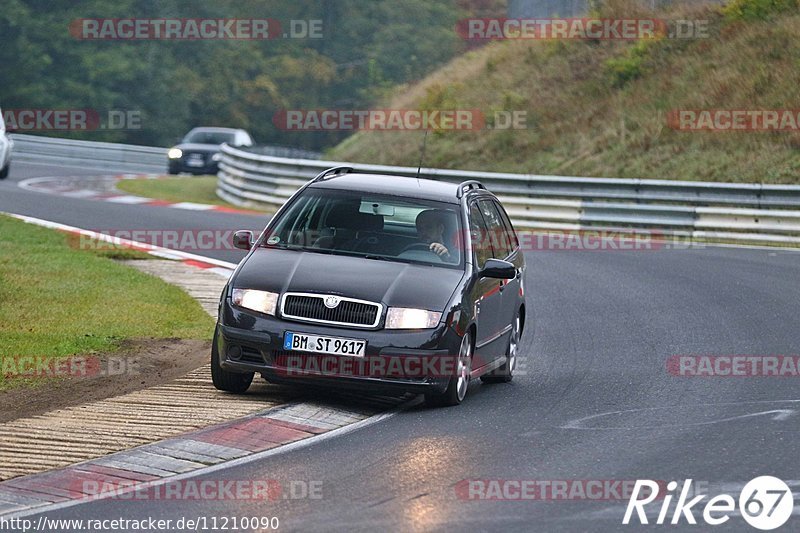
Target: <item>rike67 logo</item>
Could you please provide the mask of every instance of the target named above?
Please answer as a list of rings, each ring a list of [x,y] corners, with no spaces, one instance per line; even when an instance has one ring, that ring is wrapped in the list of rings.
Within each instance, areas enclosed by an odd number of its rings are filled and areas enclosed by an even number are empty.
[[[660,509],[654,524],[662,525],[668,523],[674,525],[679,524],[684,520],[689,524],[694,525],[698,523],[695,512],[701,513],[702,519],[707,525],[720,525],[729,521],[732,515],[738,514],[751,526],[760,530],[773,530],[785,524],[793,512],[794,504],[793,495],[788,485],[780,479],[770,476],[760,476],[748,482],[742,489],[737,501],[730,494],[721,494],[704,501],[709,495],[693,493],[692,479],[685,480],[678,495],[678,482],[674,481],[668,482],[666,494],[660,493],[658,482],[650,480],[637,480],[627,506],[622,524],[630,524],[635,511],[636,518],[640,524],[650,524],[648,514],[644,508],[660,499]],[[675,495],[679,496],[670,517],[670,509]],[[652,512],[656,509],[648,508]]]

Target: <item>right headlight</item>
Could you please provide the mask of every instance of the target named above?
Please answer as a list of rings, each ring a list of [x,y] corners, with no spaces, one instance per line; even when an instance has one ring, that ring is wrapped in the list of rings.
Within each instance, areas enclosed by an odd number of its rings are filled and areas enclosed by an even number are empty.
[[[168,152],[168,158],[171,159],[178,159],[182,157],[182,150],[178,148],[171,148]]]
[[[279,294],[272,292],[248,289],[233,289],[232,294],[232,300],[235,305],[269,315],[275,316]]]
[[[435,328],[439,323],[441,319],[442,313],[420,309],[390,307],[387,312],[385,329],[428,329]]]

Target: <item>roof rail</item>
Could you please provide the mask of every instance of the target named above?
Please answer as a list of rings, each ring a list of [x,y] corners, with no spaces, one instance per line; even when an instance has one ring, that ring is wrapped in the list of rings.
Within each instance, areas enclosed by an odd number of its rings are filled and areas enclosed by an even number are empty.
[[[476,180],[469,180],[463,182],[458,185],[457,192],[457,198],[461,198],[464,194],[464,193],[474,189],[481,189],[486,190],[486,187],[480,182]]]
[[[330,168],[319,173],[312,181],[311,183],[324,180],[325,178],[335,174],[346,173],[352,172],[354,168],[347,166],[339,166]]]

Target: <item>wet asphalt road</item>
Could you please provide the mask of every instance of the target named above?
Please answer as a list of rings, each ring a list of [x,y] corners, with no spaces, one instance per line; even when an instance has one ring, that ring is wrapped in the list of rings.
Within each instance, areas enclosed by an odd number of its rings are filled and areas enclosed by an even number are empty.
[[[472,495],[461,488],[471,480],[498,480],[507,488],[510,480],[574,481],[655,480],[698,480],[714,495],[729,489],[736,498],[742,485],[758,475],[774,475],[789,482],[800,479],[798,432],[800,425],[797,377],[678,377],[667,372],[667,359],[674,355],[757,354],[800,354],[800,255],[795,252],[708,247],[704,249],[647,251],[529,252],[526,286],[534,312],[529,314],[521,348],[523,373],[506,385],[473,384],[466,402],[458,408],[435,409],[413,406],[380,423],[250,463],[199,476],[197,480],[277,479],[284,486],[321,486],[321,498],[282,498],[277,501],[93,501],[46,514],[56,518],[121,518],[279,517],[282,530],[311,531],[376,530],[611,531],[655,528],[621,525],[626,500],[486,501],[474,482]],[[266,217],[200,213],[66,198],[18,190],[14,181],[36,175],[75,175],[76,170],[17,164],[10,179],[0,183],[0,209],[84,227],[188,228],[261,228]],[[737,515],[719,530],[754,531]],[[238,251],[212,251],[212,257],[236,262]],[[797,528],[798,517],[792,517],[786,530]]]

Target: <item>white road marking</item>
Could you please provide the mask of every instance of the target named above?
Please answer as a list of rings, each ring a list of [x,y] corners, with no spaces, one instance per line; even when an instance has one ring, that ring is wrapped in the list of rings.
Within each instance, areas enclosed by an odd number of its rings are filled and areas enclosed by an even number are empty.
[[[180,203],[175,203],[170,205],[170,207],[175,208],[189,210],[203,211],[210,210],[215,208],[215,206],[208,204],[203,204],[187,202],[182,202]]]
[[[130,195],[123,195],[121,196],[117,196],[109,197],[105,198],[105,201],[117,203],[128,204],[140,204],[150,202],[152,199],[148,198]]]
[[[58,193],[62,195],[75,198],[91,198],[96,196],[100,193],[97,191],[85,189],[86,190],[70,190]]]
[[[793,404],[800,403],[799,399],[789,400],[765,400],[737,402],[712,403],[689,405],[641,408],[625,410],[611,411],[587,416],[572,420],[558,428],[564,429],[583,430],[617,430],[622,429],[627,430],[650,429],[702,426],[749,418],[772,415],[771,420],[776,421],[784,421],[790,418],[796,413],[796,409],[777,409],[744,414],[700,422],[673,424],[664,424],[624,426],[587,426],[586,422],[610,416],[659,411],[673,411],[686,408],[693,409],[703,407],[732,407],[748,405],[756,405],[789,403]]]

